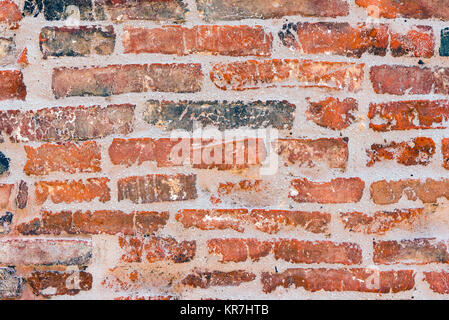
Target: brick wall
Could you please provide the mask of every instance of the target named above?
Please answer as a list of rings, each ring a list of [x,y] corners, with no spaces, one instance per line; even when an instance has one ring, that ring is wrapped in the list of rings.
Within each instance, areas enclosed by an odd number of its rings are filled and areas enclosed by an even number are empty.
[[[449,66],[449,1],[350,0],[0,0],[0,299],[320,299],[324,298],[387,299],[445,299],[449,293],[449,220],[447,212],[449,195]],[[216,139],[195,135],[197,125],[215,129]],[[268,173],[261,170],[275,158],[278,162]],[[224,138],[228,132],[237,134],[232,139]]]

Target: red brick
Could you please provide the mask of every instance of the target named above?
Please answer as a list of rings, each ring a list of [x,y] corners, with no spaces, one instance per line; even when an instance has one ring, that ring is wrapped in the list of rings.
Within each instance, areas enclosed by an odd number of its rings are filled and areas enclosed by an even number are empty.
[[[53,93],[57,99],[74,96],[108,96],[129,93],[139,93],[151,91],[185,93],[191,93],[200,91],[203,77],[200,64],[162,64],[140,65],[135,64],[133,65],[112,65],[104,67],[76,68],[69,68],[63,67],[54,69],[53,73],[52,84]]]
[[[251,60],[243,62],[234,62],[226,64],[222,63],[214,66],[210,74],[211,79],[216,86],[223,90],[235,90],[239,91],[251,89],[283,87],[313,87],[330,89],[335,90],[346,90],[352,92],[356,92],[360,90],[363,77],[364,64],[359,64],[343,62],[322,62],[307,60],[282,60],[276,59],[261,61]]]
[[[361,249],[357,244],[351,243],[336,243],[325,241],[317,241],[317,242],[283,239],[275,241],[259,241],[255,239],[213,239],[208,241],[209,253],[221,256],[220,262],[243,262],[250,259],[254,262],[268,255],[273,251],[275,259],[281,259],[293,263],[304,263],[308,264],[315,263],[339,263],[348,265],[361,263],[362,257]]]
[[[439,94],[449,94],[449,87],[448,83],[449,79],[449,68],[444,68],[438,67],[432,68],[424,67],[393,65],[381,65],[372,67],[370,71],[370,78],[375,92],[379,94],[391,94],[395,95],[414,94],[428,94],[432,93]]]
[[[70,211],[53,212],[43,211],[40,218],[33,219],[29,222],[18,225],[17,228],[18,232],[25,235],[32,235],[49,234],[60,235],[61,233],[72,234],[123,234],[127,235],[146,234],[151,234],[166,225],[169,216],[168,212],[149,212],[141,211],[129,213],[125,213],[121,211],[101,210],[95,211],[77,211],[73,213]]]
[[[192,209],[186,209],[184,210],[179,210],[176,216],[176,220],[180,222],[185,228],[197,228],[203,230],[219,230],[232,229],[239,232],[244,232],[245,219],[248,219],[248,209],[216,209],[212,210]]]
[[[165,167],[189,165],[199,169],[211,169],[216,168],[220,170],[243,169],[247,168],[251,165],[261,165],[265,158],[266,154],[264,143],[262,139],[247,139],[228,141],[225,140],[219,141],[200,139],[179,139],[163,138],[159,139],[141,138],[135,139],[114,139],[109,149],[109,155],[112,163],[118,165],[125,165],[129,166],[137,162],[139,165],[147,161],[156,162],[158,167]]]
[[[55,144],[45,144],[37,148],[29,146],[24,146],[28,159],[25,165],[24,170],[27,175],[46,175],[52,172],[65,172],[73,174],[79,172],[100,172],[101,155],[100,148],[96,142],[89,141],[78,145],[73,143]]]
[[[442,143],[443,164],[442,166],[446,169],[449,169],[449,139],[447,138],[443,138],[441,143]]]
[[[26,278],[27,284],[29,284],[32,290],[35,295],[40,295],[47,297],[65,295],[75,295],[83,291],[87,291],[91,290],[93,277],[90,273],[83,271],[66,272],[52,271],[34,271]]]
[[[2,24],[6,25],[10,28],[15,30],[18,26],[18,22],[20,22],[22,18],[22,15],[17,5],[17,4],[12,1],[0,1],[0,24]]]
[[[72,221],[73,221],[73,215],[71,211],[51,212],[47,211],[43,211],[40,218],[36,218],[28,222],[17,225],[17,230],[20,234],[27,235],[36,235],[47,234],[60,235],[61,233],[65,233],[69,234],[74,233]]]
[[[0,101],[7,100],[25,100],[27,92],[25,85],[23,81],[23,75],[21,71],[13,70],[4,70],[0,72]]]
[[[449,263],[449,254],[447,244],[442,241],[437,241],[434,239],[415,239],[413,240],[389,241],[374,241],[373,246],[374,253],[373,260],[376,264],[410,264],[421,265],[431,263]]]
[[[52,141],[85,140],[102,138],[112,134],[127,134],[133,131],[134,113],[134,105],[125,104],[123,105],[109,105],[103,108],[99,106],[83,107],[62,107],[41,109],[36,111],[28,111],[14,110],[0,111],[0,132],[6,138],[13,142],[46,141]]]
[[[212,239],[207,242],[209,254],[213,254],[221,256],[220,262],[226,263],[227,262],[243,262],[250,258],[254,262],[270,254],[272,250],[272,243],[267,241],[259,241],[255,239]]]
[[[22,180],[21,180],[19,184],[19,186],[16,198],[16,205],[18,209],[25,209],[28,203],[28,186],[26,182]]]
[[[232,229],[239,232],[245,232],[247,226],[251,225],[260,231],[272,234],[276,233],[283,229],[300,227],[307,231],[314,233],[323,233],[327,231],[330,220],[330,214],[318,212],[291,211],[279,210],[271,210],[255,209],[250,212],[246,209],[220,209],[208,210],[186,209],[178,211],[176,216],[176,220],[182,223],[185,228],[197,228],[203,230],[219,230]]]
[[[362,197],[365,184],[360,178],[337,178],[327,182],[314,182],[305,178],[292,180],[291,188],[292,186],[289,197],[298,202],[308,202],[325,204],[326,203],[352,203],[360,201],[361,197]]]
[[[189,274],[186,278],[182,280],[182,284],[192,287],[206,289],[212,287],[217,287],[238,286],[244,283],[253,281],[257,277],[254,273],[243,271],[245,270],[238,270],[226,272],[222,271],[203,271],[195,270],[193,273]]]
[[[178,241],[171,237],[162,238],[164,237],[135,237],[127,238],[119,237],[119,246],[125,251],[121,259],[126,262],[142,262],[143,257],[145,257],[148,263],[152,263],[160,261],[170,261],[174,263],[185,263],[190,261],[195,257],[196,251],[196,241]]]
[[[295,227],[299,226],[305,230],[314,233],[324,233],[328,231],[328,227],[330,223],[330,214],[326,213],[318,212],[292,211],[278,210],[271,210],[255,209],[251,211],[250,217],[250,221],[254,224],[256,228],[264,232],[271,233],[276,233],[285,227],[291,226]]]
[[[358,111],[358,104],[356,100],[352,98],[348,98],[341,100],[337,98],[330,97],[324,100],[316,102],[312,102],[308,99],[309,106],[306,112],[306,116],[307,120],[311,120],[321,127],[328,128],[334,130],[340,130],[348,128],[355,120],[354,112]]]
[[[405,33],[390,31],[391,45],[390,43],[391,53],[394,57],[407,56],[417,57],[430,58],[434,55],[435,41],[435,37],[433,32],[433,28],[428,26],[415,26],[410,30]]]
[[[274,254],[276,259],[281,259],[293,263],[304,263],[308,264],[315,263],[329,263],[334,264],[336,263],[348,265],[355,264],[360,264],[362,260],[362,251],[358,244],[352,243],[335,243],[327,241],[305,241],[282,239],[274,243]]]
[[[5,265],[79,265],[81,266],[89,264],[92,256],[92,245],[91,241],[85,240],[62,240],[40,239],[0,239],[0,264]]]
[[[423,214],[423,208],[419,208],[415,209],[397,209],[393,211],[378,211],[371,215],[358,212],[348,212],[340,213],[340,217],[346,229],[352,232],[381,235],[393,230],[398,229],[414,230],[415,224],[418,223],[419,219]]]
[[[144,253],[145,251],[147,262],[152,263],[158,261],[171,261],[175,263],[183,263],[191,261],[194,257],[196,252],[196,241],[183,241],[178,242],[173,238],[168,238],[154,237],[147,241],[144,242]]]
[[[349,269],[306,269],[296,268],[294,269],[288,269],[281,273],[270,273],[266,272],[262,273],[263,292],[268,293],[275,291],[277,287],[289,288],[293,286],[297,288],[301,287],[308,291],[314,292],[322,290],[334,292],[348,291],[382,293],[396,293],[413,289],[415,285],[413,270],[381,271],[370,269],[355,268]]]
[[[110,190],[107,184],[110,180],[107,178],[90,178],[85,181],[81,180],[75,181],[76,180],[54,181],[40,181],[35,184],[35,188],[36,202],[39,204],[43,204],[49,198],[54,203],[60,203],[85,202],[85,201],[89,202],[97,198],[101,202],[106,202],[110,200]]]
[[[384,25],[380,25],[375,27],[366,25],[362,23],[352,26],[348,23],[322,22],[312,23],[304,22],[300,22],[296,24],[285,24],[279,34],[281,40],[284,45],[290,48],[297,50],[303,54],[330,54],[341,55],[360,58],[365,53],[369,53],[382,56],[385,56],[389,44],[388,31],[388,27]]]
[[[12,184],[0,184],[0,209],[6,209],[9,205],[10,202],[9,202],[12,191],[14,187],[14,185]]]
[[[179,26],[164,26],[160,28],[149,29],[129,27],[125,29],[123,44],[125,53],[155,53],[185,55],[198,53],[218,55],[235,56],[270,56],[273,37],[270,33],[265,33],[262,27],[258,26],[253,27],[241,25],[242,26],[216,26],[204,25],[191,28],[187,28]]]
[[[407,141],[396,143],[398,142],[392,142],[384,145],[376,144],[371,145],[371,149],[367,149],[367,154],[370,159],[367,164],[368,167],[372,166],[377,162],[383,162],[383,160],[393,160],[400,164],[408,166],[415,165],[428,165],[435,153],[435,143],[431,138],[420,137]]]
[[[216,193],[212,192],[210,199],[212,204],[222,203],[231,205],[260,207],[263,206],[272,206],[275,200],[276,202],[279,195],[278,187],[268,180],[263,180],[246,179],[235,182],[220,182],[216,189]],[[209,191],[214,191],[211,187],[206,185],[205,188]]]
[[[134,227],[134,215],[125,213],[120,211],[108,211],[104,210],[104,211],[87,212],[77,211],[73,214],[73,228],[74,233],[87,234],[118,234],[133,235],[135,234]]]
[[[343,0],[280,0],[275,3],[269,0],[215,0],[213,3],[206,0],[197,0],[197,6],[200,13],[207,21],[222,20],[236,20],[252,18],[259,19],[263,19],[280,18],[284,16],[298,15],[309,16],[334,17],[348,15],[349,7],[347,2]]]
[[[415,100],[411,101],[399,101],[383,103],[371,103],[370,106],[368,116],[371,121],[370,128],[376,131],[404,130],[417,129],[443,129],[447,127],[445,123],[449,118],[449,101],[445,100],[436,100],[432,101],[426,100]]]
[[[342,138],[334,139],[332,138],[323,138],[315,140],[307,139],[281,139],[277,141],[277,152],[285,161],[285,165],[295,164],[300,167],[305,167],[326,166],[329,168],[345,169],[346,167],[349,153],[348,148],[348,138]]]
[[[445,179],[441,180],[427,179],[424,181],[413,179],[408,180],[388,181],[385,180],[373,182],[370,187],[371,198],[374,203],[383,205],[396,203],[404,196],[409,200],[415,201],[419,199],[424,203],[436,203],[437,199],[441,197],[449,198],[449,180]]]
[[[185,18],[185,15],[188,11],[184,2],[180,0],[156,0],[146,1],[124,0],[95,0],[96,9],[101,8],[101,14],[98,15],[98,20],[103,19],[102,13],[109,19],[115,22],[119,22],[131,20],[149,20],[165,22],[167,21],[176,22],[183,22]]]
[[[139,292],[146,292],[149,290],[160,291],[161,288],[167,288],[162,291],[167,291],[173,287],[173,285],[179,281],[181,277],[178,272],[172,272],[166,268],[155,265],[148,265],[127,264],[110,268],[106,272],[105,276],[99,279],[103,288],[105,288],[107,292],[114,292],[120,294],[124,294],[125,292],[135,294]]]
[[[161,212],[140,211],[135,213],[135,229],[137,234],[141,234],[148,235],[153,234],[160,229],[162,229],[167,223],[169,218],[169,214],[167,211]]]
[[[119,237],[119,244],[122,249],[123,249],[124,253],[121,257],[121,260],[125,262],[131,263],[132,262],[142,262],[143,244],[144,238],[136,237]]]
[[[197,199],[196,182],[196,175],[190,175],[179,174],[175,175],[159,175],[138,176],[123,178],[118,181],[118,200],[120,201],[128,199],[135,203],[148,203],[168,201],[179,201]]]
[[[449,9],[444,4],[446,3],[440,1],[418,0],[411,1],[401,0],[356,0],[356,4],[367,9],[369,15],[376,17],[395,18],[400,17],[420,19],[437,18],[443,20],[449,20]]]
[[[437,293],[442,294],[449,294],[449,273],[444,271],[432,271],[430,272],[424,272],[424,279],[429,285],[431,289],[432,290]]]

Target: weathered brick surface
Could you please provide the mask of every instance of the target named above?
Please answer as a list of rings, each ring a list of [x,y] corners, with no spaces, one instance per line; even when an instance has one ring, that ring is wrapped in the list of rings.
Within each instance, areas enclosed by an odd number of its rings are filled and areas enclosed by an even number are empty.
[[[422,215],[423,217],[423,208],[418,208],[416,209],[397,209],[392,212],[386,211],[378,211],[371,215],[366,214],[359,212],[345,212],[340,214],[340,217],[346,229],[351,232],[381,235],[397,229],[413,230],[416,224],[418,224]]]
[[[449,293],[449,289],[448,285],[449,275],[447,272],[443,271],[440,272],[434,271],[430,272],[424,272],[424,278],[427,283],[432,290],[440,294],[447,294]]]
[[[407,94],[428,94],[432,93],[439,94],[448,94],[449,69],[441,67],[434,67],[436,68],[396,65],[383,65],[372,67],[370,71],[370,78],[375,92],[379,94],[385,94],[402,95]]]
[[[442,146],[443,162],[442,166],[446,169],[449,169],[449,139],[447,138],[445,138],[441,140]]]
[[[446,242],[441,241],[437,241],[433,239],[416,239],[412,240],[390,241],[375,241],[373,245],[374,247],[374,255],[373,259],[376,264],[414,264],[443,263],[448,263],[449,255]]]
[[[449,66],[449,14],[449,0],[0,0],[0,299],[70,300],[77,299],[158,300],[363,299],[447,299],[449,293],[447,265],[449,258],[448,242],[449,160]]]
[[[140,138],[138,139],[114,139],[109,149],[109,153],[112,163],[118,165],[131,165],[136,163],[141,164],[147,161],[151,161],[156,162],[158,167],[185,166],[190,166],[200,169],[211,169],[216,168],[220,170],[243,169],[247,168],[252,165],[259,165],[265,160],[266,152],[263,139],[249,139],[230,141],[223,140],[177,139],[162,138],[157,140],[148,138]],[[179,154],[184,147],[189,148],[183,154]]]
[[[85,140],[101,138],[113,134],[127,134],[132,132],[134,117],[134,105],[110,105],[103,108],[98,106],[86,107],[69,107],[47,108],[34,111],[9,110],[5,111],[0,111],[0,130],[3,139],[8,138],[13,142],[44,141],[54,141]]]
[[[168,212],[137,212],[127,213],[120,211],[110,211],[105,210],[101,211],[79,211],[73,212],[69,211],[53,212],[45,211],[41,213],[41,217],[19,225],[17,227],[18,232],[25,235],[39,235],[44,234],[59,235],[64,233],[69,234],[123,234],[128,235],[147,234],[151,234],[165,226],[169,217]]]
[[[192,131],[194,121],[205,127],[212,125],[222,130],[236,129],[242,127],[247,127],[251,129],[256,129],[270,127],[278,129],[292,129],[296,106],[286,101],[257,101],[248,103],[241,101],[228,102],[208,101],[183,101],[178,103],[174,102],[151,100],[147,102],[146,109],[144,113],[144,120],[150,124],[166,130],[182,129]]]
[[[92,245],[91,241],[85,240],[61,240],[39,239],[0,239],[0,265],[79,265],[81,266],[89,264],[92,256]]]
[[[373,144],[370,149],[367,150],[367,154],[370,159],[366,166],[373,166],[376,162],[380,162],[384,160],[393,160],[400,164],[408,166],[413,165],[428,165],[435,153],[435,143],[431,138],[419,137],[412,140],[398,143],[394,142],[385,145],[377,144]]]
[[[271,210],[255,209],[250,212],[246,209],[223,209],[207,210],[185,209],[178,212],[176,216],[176,220],[183,224],[185,228],[195,228],[203,230],[222,230],[231,229],[239,232],[243,232],[251,225],[260,231],[272,234],[288,228],[295,228],[299,226],[303,229],[313,233],[322,233],[326,232],[330,221],[330,215],[326,213],[316,212],[291,211],[279,210]]]
[[[312,87],[323,88],[331,90],[346,90],[352,92],[358,92],[361,88],[361,83],[363,76],[363,64],[350,63],[344,62],[324,62],[307,60],[287,59],[283,60],[276,59],[262,61],[250,60],[243,62],[235,62],[227,64],[216,64],[210,74],[211,81],[219,88],[223,90],[235,90],[240,91],[244,90],[277,87]]]
[[[284,45],[291,48],[298,50],[302,53],[311,54],[332,54],[343,55],[351,57],[361,57],[365,52],[377,55],[384,56],[388,47],[389,42],[388,35],[388,28],[385,26],[375,27],[371,27],[361,24],[353,27],[348,23],[329,23],[319,22],[317,23],[301,23],[284,25],[279,35]]]
[[[118,22],[130,20],[144,20],[167,21],[179,22],[184,20],[184,16],[187,11],[182,0],[147,1],[147,2],[128,0],[122,0],[118,1],[112,0],[46,0],[42,1],[36,0],[26,0],[24,8],[25,15],[37,15],[42,13],[45,19],[51,21],[65,20],[70,19],[72,12],[68,9],[73,5],[77,7],[79,11],[81,20],[103,20],[108,19]]]
[[[236,270],[231,272],[215,271],[197,271],[189,275],[181,282],[185,285],[197,288],[198,287],[204,289],[211,287],[234,286],[239,286],[240,284],[253,281],[257,276],[253,273],[247,272],[243,270]]]
[[[419,200],[425,203],[435,203],[440,197],[448,198],[449,195],[447,189],[449,182],[447,179],[435,180],[430,178],[425,180],[418,180],[414,179],[391,181],[387,181],[385,180],[373,182],[370,187],[371,198],[374,203],[379,204],[390,204],[397,203],[402,197],[414,201]]]
[[[311,140],[301,139],[282,139],[277,141],[278,149],[278,153],[285,161],[285,165],[294,165],[308,167],[312,167],[325,164],[329,168],[345,169],[348,158],[348,150],[347,139],[324,139]]]
[[[21,71],[13,70],[2,70],[0,73],[0,100],[25,100],[27,92],[25,85],[23,81],[23,75]]]
[[[304,178],[305,179],[296,179],[291,182],[291,189],[289,197],[298,202],[327,203],[350,203],[357,202],[361,199],[365,184],[360,178],[340,178],[334,179],[328,182],[315,182]]]
[[[49,200],[55,203],[63,203],[82,202],[86,201],[89,202],[97,198],[102,202],[106,202],[110,200],[110,190],[108,186],[109,178],[90,178],[85,181],[81,180],[49,181],[40,181],[35,184],[35,190],[36,202],[41,204]]]
[[[0,25],[6,25],[8,28],[15,29],[18,27],[18,22],[22,19],[22,15],[19,9],[17,4],[12,1],[6,0],[0,2]]]
[[[358,109],[358,104],[356,100],[352,98],[347,98],[343,100],[331,97],[324,100],[314,102],[309,100],[309,106],[306,112],[306,116],[307,120],[310,120],[322,127],[334,130],[340,130],[348,128],[355,120],[354,114]]]
[[[368,9],[368,13],[372,15],[388,18],[404,17],[409,18],[422,19],[437,18],[443,20],[449,20],[449,12],[446,8],[441,6],[445,2],[421,0],[414,1],[411,3],[404,0],[395,1],[397,0],[356,0],[356,4],[360,6]]]
[[[57,172],[59,171],[71,173],[82,172],[97,172],[101,171],[100,163],[101,159],[101,154],[98,146],[96,142],[85,142],[77,146],[75,143],[66,143],[61,145],[51,144],[45,144],[36,149],[29,146],[25,146],[25,150],[27,154],[28,161],[25,165],[24,170],[27,175],[45,175],[51,172]]]
[[[47,297],[62,295],[75,295],[82,291],[89,291],[92,287],[92,274],[83,271],[77,272],[40,271],[34,271],[26,280],[35,295],[40,295]]]
[[[201,91],[202,73],[200,64],[152,64],[150,65],[112,65],[105,67],[79,68],[69,68],[65,67],[57,68],[53,71],[52,88],[56,99],[74,96],[107,96],[128,93],[135,93],[151,91],[186,93],[196,92]]]
[[[441,37],[440,48],[439,52],[440,56],[446,57],[449,56],[449,28],[446,28],[441,30]]]
[[[446,128],[446,123],[449,113],[449,102],[445,100],[413,100],[409,101],[399,101],[384,103],[374,103],[370,104],[368,116],[371,120],[369,127],[376,131],[404,130],[417,129],[442,129]]]
[[[155,29],[127,28],[125,32],[123,44],[125,48],[125,53],[155,53],[185,55],[199,53],[219,55],[238,56],[270,56],[272,44],[272,35],[265,33],[263,29],[259,26],[255,27],[243,26],[209,26],[198,26],[191,28],[185,28],[178,26],[169,26]]]
[[[314,292],[322,290],[329,291],[349,291],[366,292],[387,293],[391,292],[395,293],[413,289],[415,283],[413,271],[409,270],[389,271],[382,271],[358,268],[350,269],[288,269],[281,273],[262,273],[262,281],[264,288],[264,292],[269,293],[273,291],[278,287],[288,288],[293,286],[297,288],[302,286],[305,290]]]
[[[118,182],[118,200],[120,201],[128,199],[135,203],[146,203],[170,201],[178,201],[189,200],[197,198],[197,192],[195,184],[196,179],[196,175],[184,175],[180,174],[171,176],[165,175],[157,175],[137,176],[120,179]]]
[[[128,262],[142,262],[143,256],[148,263],[153,263],[161,261],[170,261],[174,263],[186,263],[190,261],[195,257],[196,249],[196,241],[178,241],[173,238],[152,237],[150,238],[119,238],[120,247],[125,251],[121,259]]]
[[[42,29],[39,40],[40,42],[40,48],[43,55],[44,59],[50,56],[54,57],[69,56],[88,56],[93,54],[104,55],[109,55],[113,53],[115,45],[115,40],[116,36],[113,27],[109,26],[104,28],[98,27],[85,27],[71,28],[47,27]]]
[[[409,55],[409,56],[429,58],[433,56],[435,44],[434,36],[432,28],[427,26],[414,26],[406,32],[400,32],[393,31],[387,24],[381,24],[377,26],[372,26],[361,23],[354,25],[347,23],[321,22],[314,23],[300,22],[296,24],[285,24],[279,34],[282,43],[286,46],[307,54],[333,54],[359,58],[365,53],[382,56],[386,55],[388,48],[393,56],[396,57]]]
[[[250,0],[239,1],[235,0],[228,1],[224,0],[219,0],[212,3],[205,0],[196,0],[200,12],[206,20],[235,20],[251,18],[260,18],[264,19],[271,18],[279,18],[283,16],[294,15],[330,17],[343,16],[348,15],[348,5],[346,1],[342,0],[321,0],[317,1],[307,0],[296,0],[290,1],[286,0],[282,0],[276,3],[266,0],[258,0],[254,1]]]

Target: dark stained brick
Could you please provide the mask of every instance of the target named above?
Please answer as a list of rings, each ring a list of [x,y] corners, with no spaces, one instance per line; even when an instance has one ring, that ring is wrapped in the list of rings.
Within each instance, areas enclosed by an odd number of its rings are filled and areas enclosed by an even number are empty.
[[[291,129],[293,125],[294,115],[296,106],[285,101],[269,101],[265,102],[259,101],[246,103],[242,101],[233,102],[205,101],[188,101],[174,102],[149,100],[144,113],[144,120],[149,123],[165,130],[171,130],[180,129],[193,131],[193,122],[196,121],[204,127],[212,125],[217,127],[221,130],[236,129],[236,128],[245,127],[252,129],[272,127],[279,129]]]
[[[441,30],[441,39],[440,52],[439,50],[440,56],[445,56],[445,57],[449,56],[449,28],[446,28]]]
[[[102,27],[98,27],[94,26],[90,27],[83,26],[74,28],[68,27],[46,27],[42,29],[40,36],[40,49],[45,60],[49,56],[57,57],[66,56],[88,56],[92,54],[105,55],[109,55],[113,53],[115,45],[115,39],[116,37],[112,26]]]

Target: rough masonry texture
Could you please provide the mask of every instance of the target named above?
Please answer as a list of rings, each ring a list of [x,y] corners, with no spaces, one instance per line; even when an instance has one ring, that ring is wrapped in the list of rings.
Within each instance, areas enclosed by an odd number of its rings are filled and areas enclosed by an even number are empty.
[[[449,0],[0,0],[0,299],[151,299],[449,299],[449,293],[449,27]]]

